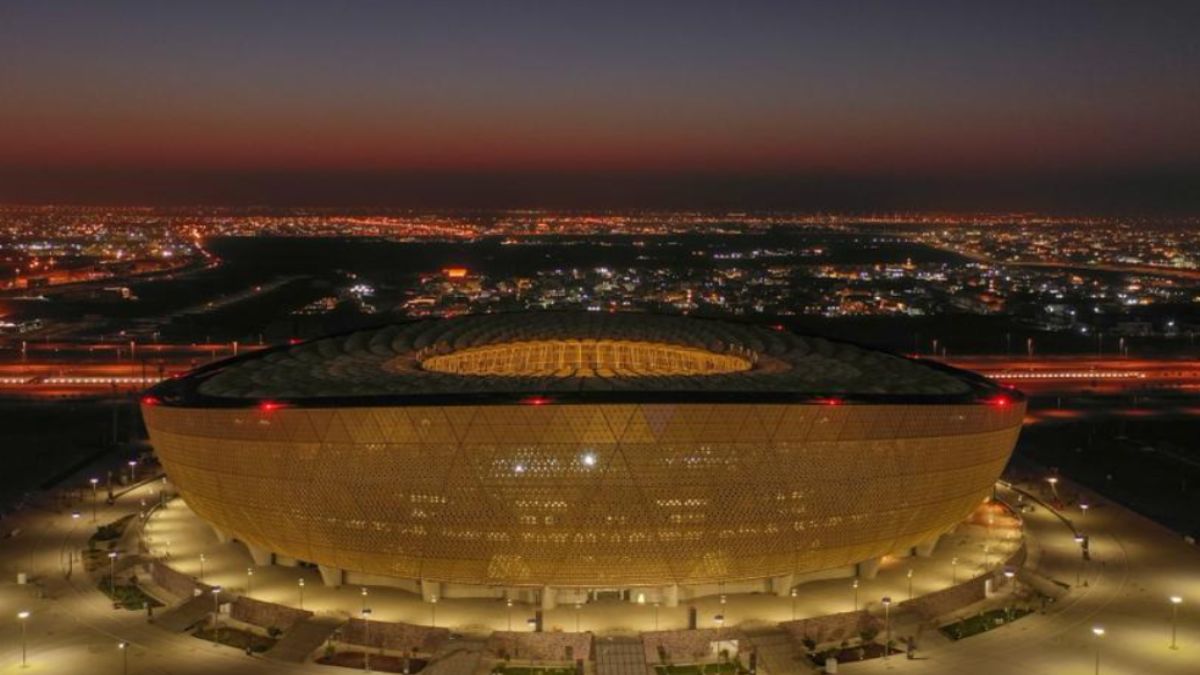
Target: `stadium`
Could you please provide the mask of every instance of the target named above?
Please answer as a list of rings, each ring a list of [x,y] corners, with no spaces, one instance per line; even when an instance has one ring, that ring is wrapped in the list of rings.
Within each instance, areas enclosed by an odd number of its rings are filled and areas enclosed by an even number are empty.
[[[409,588],[427,598],[488,596],[514,589],[536,589],[547,607],[558,593],[618,592],[672,605],[680,598],[727,592],[786,592],[806,579],[872,575],[884,556],[927,552],[990,494],[1013,449],[1024,414],[1024,398],[975,375],[933,363],[770,327],[675,316],[620,313],[511,313],[393,324],[269,349],[214,364],[156,386],[141,403],[150,439],[163,466],[189,507],[222,535],[245,543],[257,564],[313,564],[328,584],[373,583]]]

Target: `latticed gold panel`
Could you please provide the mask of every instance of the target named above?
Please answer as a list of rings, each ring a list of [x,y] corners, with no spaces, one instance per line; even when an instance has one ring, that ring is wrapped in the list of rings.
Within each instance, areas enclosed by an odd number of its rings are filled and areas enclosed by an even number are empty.
[[[144,410],[151,439],[167,472],[195,513],[248,544],[319,564],[377,574],[471,584],[577,586],[688,584],[752,579],[838,567],[910,547],[950,529],[986,496],[1008,459],[1021,425],[1024,403],[1002,405],[590,404],[332,408],[214,409],[148,405]]]
[[[417,359],[425,371],[469,375],[531,377],[646,377],[724,374],[751,370],[757,357],[756,353],[735,348],[729,353],[717,353],[692,347],[647,341],[558,339],[554,340],[518,341],[459,350],[446,354],[418,355]]]

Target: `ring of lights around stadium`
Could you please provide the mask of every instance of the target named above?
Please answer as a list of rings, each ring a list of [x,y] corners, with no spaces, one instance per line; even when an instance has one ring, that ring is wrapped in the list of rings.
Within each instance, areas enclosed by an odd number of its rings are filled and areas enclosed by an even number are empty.
[[[191,508],[221,531],[256,549],[346,572],[471,587],[603,588],[776,583],[906,551],[946,533],[989,495],[1014,446],[1024,412],[1023,397],[969,373],[847,344],[759,326],[642,314],[515,313],[423,321],[365,330],[277,348],[221,362],[159,385],[142,402],[150,438],[165,469]]]

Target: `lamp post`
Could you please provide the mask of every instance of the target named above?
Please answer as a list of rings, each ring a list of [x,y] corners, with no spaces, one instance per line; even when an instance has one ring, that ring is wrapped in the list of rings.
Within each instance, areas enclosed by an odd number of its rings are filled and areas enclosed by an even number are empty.
[[[299,609],[303,609],[304,596],[305,580],[301,577],[298,581],[299,608]]]
[[[92,503],[92,509],[93,513],[92,522],[97,522],[97,517],[98,487],[99,479],[94,477],[89,479],[92,489],[93,496]]]
[[[22,643],[21,647],[22,655],[22,660],[21,664],[23,668],[27,667],[27,662],[26,658],[27,654],[27,633],[26,628],[27,620],[30,615],[30,611],[22,610],[17,614],[21,627],[21,637]]]
[[[790,590],[791,604],[791,620],[794,621],[796,620],[796,609],[797,589],[793,588]]]
[[[205,563],[206,559],[205,554],[201,553],[199,556],[200,569],[199,580],[203,583],[205,576]]]
[[[1055,501],[1058,503],[1059,499],[1056,487],[1059,479],[1055,476],[1051,476],[1046,479],[1049,484],[1050,484],[1053,496]]]
[[[511,598],[506,600],[507,614],[507,629],[510,633],[512,630],[512,612],[513,602]]]
[[[1083,569],[1086,559],[1082,548],[1085,541],[1084,535],[1077,533],[1074,537],[1074,542],[1080,546],[1080,563],[1077,569],[1077,573],[1076,586],[1080,585]]]
[[[431,626],[436,629],[436,609],[438,601],[438,597],[435,595],[431,597],[430,601],[431,613]]]
[[[1003,574],[1009,584],[1010,590],[1009,596],[1010,600],[1009,605],[1009,620],[1011,620],[1015,605],[1015,571],[1011,566],[1006,566],[1003,572]]]
[[[1095,638],[1096,649],[1095,660],[1095,675],[1099,675],[1100,669],[1101,644],[1100,640],[1105,634],[1105,629],[1100,626],[1095,626],[1091,629]]]
[[[249,595],[252,593],[252,587],[254,574],[254,570],[251,566],[246,569],[247,581],[247,587],[246,594]]]
[[[890,620],[890,610],[891,598],[887,596],[882,598],[882,602],[885,612],[885,645],[884,660],[888,659],[890,654],[891,633]]]
[[[1183,601],[1182,597],[1178,596],[1171,596],[1170,600],[1172,608],[1172,636],[1170,649],[1174,650],[1178,649],[1177,644],[1177,624],[1178,610]]]
[[[856,577],[852,582],[853,596],[853,607],[854,611],[858,611],[859,605],[859,581]]]
[[[136,472],[137,460],[131,460],[127,463],[130,468],[130,485],[136,483]]]
[[[219,595],[222,589],[221,586],[214,586],[211,590],[214,604],[213,619],[214,645],[215,646],[220,644],[219,637]]]
[[[908,600],[912,600],[913,594],[913,570],[909,568],[906,574],[908,586]]]
[[[128,675],[128,661],[129,643],[122,641],[117,644],[119,650],[122,652],[123,660],[123,671],[124,675]]]
[[[1079,506],[1081,510],[1081,521],[1083,520],[1083,516],[1086,516],[1087,512],[1090,507],[1090,504],[1086,502],[1080,502]]]
[[[367,600],[369,593],[367,587],[362,587],[360,593],[362,601],[362,609],[367,609]]]
[[[361,613],[364,623],[364,634],[365,638],[364,653],[364,671],[370,672],[370,657],[371,649],[369,627],[369,623],[372,612],[371,608],[363,607]]]
[[[115,602],[115,561],[118,556],[117,552],[111,550],[107,555],[110,561],[110,594]]]

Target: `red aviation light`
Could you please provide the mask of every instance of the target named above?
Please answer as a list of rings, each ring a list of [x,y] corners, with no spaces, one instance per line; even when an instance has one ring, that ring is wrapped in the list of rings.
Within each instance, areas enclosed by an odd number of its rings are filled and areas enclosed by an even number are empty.
[[[283,403],[267,400],[269,401],[261,401],[258,405],[258,410],[265,413],[272,412],[287,407]]]
[[[158,397],[151,395],[146,395],[141,398],[141,404],[145,406],[154,406],[158,405],[162,402]]]
[[[843,404],[843,400],[839,398],[835,397],[828,397],[826,398],[821,398],[816,400],[816,402],[822,405],[831,406],[838,406]]]
[[[552,403],[552,399],[542,396],[531,396],[521,400],[522,405],[542,406]]]
[[[1002,408],[1008,407],[1012,403],[1012,399],[1006,395],[997,395],[986,400],[987,404],[993,407]]]

